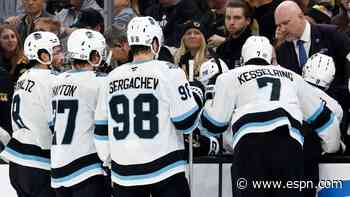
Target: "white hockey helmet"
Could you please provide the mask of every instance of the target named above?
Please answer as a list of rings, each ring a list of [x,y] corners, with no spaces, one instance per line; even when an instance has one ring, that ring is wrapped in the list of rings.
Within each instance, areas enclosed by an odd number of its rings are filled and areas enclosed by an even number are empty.
[[[58,37],[53,33],[49,32],[40,31],[32,33],[26,37],[24,44],[24,54],[28,59],[29,60],[35,60],[42,64],[49,65],[52,63],[53,57],[53,48],[57,46],[60,46],[60,42]],[[48,53],[50,57],[49,61],[45,62],[41,59],[40,60],[39,53],[42,52],[46,52]]]
[[[311,83],[324,88],[328,89],[334,78],[336,69],[334,61],[332,57],[320,53],[316,53],[309,58],[303,68],[302,75],[304,79],[305,80]]]
[[[254,58],[259,58],[263,59],[269,63],[271,63],[273,55],[273,46],[272,46],[267,38],[263,36],[250,36],[245,42],[242,48],[241,54],[243,63],[244,64],[250,60]]]
[[[92,66],[98,66],[101,64],[102,60],[106,60],[107,56],[106,41],[103,35],[99,32],[93,30],[87,29],[78,29],[74,31],[73,31],[69,37],[67,42],[67,46],[69,58],[73,59],[84,60],[88,61]],[[91,57],[93,53],[93,52],[97,52],[100,58],[98,63],[94,65],[91,61]]]
[[[207,86],[210,80],[220,74],[226,72],[228,72],[229,68],[228,67],[224,61],[220,59],[219,59],[212,58],[207,61],[203,63],[200,67],[199,76],[199,81],[205,86]]]
[[[153,18],[149,16],[145,16],[147,17],[135,17],[129,22],[127,30],[127,37],[129,46],[138,45],[147,46],[151,48],[152,52],[156,55],[159,53],[161,45],[162,45],[163,41],[163,34],[162,30],[157,21]],[[154,38],[158,39],[159,47],[158,51],[155,51],[155,50],[152,45]]]

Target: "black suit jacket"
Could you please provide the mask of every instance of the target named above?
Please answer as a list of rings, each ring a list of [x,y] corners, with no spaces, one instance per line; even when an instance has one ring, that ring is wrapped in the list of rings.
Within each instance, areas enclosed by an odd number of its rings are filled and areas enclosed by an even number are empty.
[[[315,25],[311,24],[311,45],[309,53],[309,57],[314,54],[319,52],[330,56],[334,59],[336,66],[336,76],[335,83],[339,83],[343,84],[348,77],[350,73],[350,62],[346,59],[350,51],[350,38],[345,35],[347,34],[341,33],[336,31],[336,26],[330,25],[319,24]],[[277,56],[277,60],[280,65],[293,71],[301,75],[302,70],[299,64],[297,55],[294,46],[293,42],[285,42],[276,50]]]
[[[314,54],[318,52],[331,56],[334,59],[336,67],[336,72],[334,80],[331,85],[327,92],[330,96],[336,99],[342,107],[345,113],[350,107],[350,103],[348,102],[350,98],[349,92],[347,88],[347,81],[350,75],[350,63],[348,59],[350,59],[350,39],[345,33],[341,33],[336,31],[336,26],[320,24],[315,25],[311,25],[311,45],[309,53],[309,57]],[[291,70],[301,75],[302,71],[299,65],[298,58],[294,46],[293,42],[285,42],[276,50],[277,58],[278,63],[282,66]]]

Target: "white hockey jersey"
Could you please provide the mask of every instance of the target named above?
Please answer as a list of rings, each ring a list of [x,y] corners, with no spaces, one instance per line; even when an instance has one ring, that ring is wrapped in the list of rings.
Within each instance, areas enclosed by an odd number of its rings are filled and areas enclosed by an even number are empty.
[[[162,61],[153,60],[151,61],[139,62],[123,65],[117,68],[110,73],[100,95],[98,106],[96,112],[96,122],[95,137],[99,155],[105,162],[109,156],[109,145],[112,164],[112,181],[120,185],[127,186],[143,185],[155,183],[165,179],[177,173],[184,172],[186,163],[184,155],[183,133],[190,133],[197,125],[198,114],[200,110],[196,103],[190,90],[189,85],[183,70],[173,64]]]
[[[102,168],[102,163],[97,154],[94,142],[94,138],[95,112],[100,85],[104,77],[98,77],[94,71],[69,71],[59,75],[53,85],[52,92],[52,126],[54,133],[51,151],[51,164],[52,172],[51,187],[56,188],[63,186],[69,187],[77,184],[93,176],[105,174]]]
[[[338,150],[340,143],[340,137],[339,122],[335,114],[326,107],[325,102],[321,99],[317,90],[305,81],[298,75],[291,71],[278,66],[264,66],[248,65],[230,71],[220,76],[216,82],[214,99],[210,102],[207,102],[201,116],[201,126],[210,134],[217,134],[225,131],[228,126],[232,124],[233,138],[233,149],[238,142],[240,138],[249,133],[268,132],[283,125],[288,125],[290,129],[290,135],[294,138],[302,145],[304,140],[301,134],[301,125],[303,120],[307,121],[322,139],[322,146],[325,152],[334,152]]]
[[[12,104],[12,120],[13,134],[11,139],[2,153],[1,153],[4,158],[19,165],[47,170],[50,170],[50,150],[52,135],[48,125],[49,119],[50,93],[52,82],[56,76],[50,70],[37,68],[33,68],[21,75],[16,84]]]
[[[339,122],[341,122],[343,118],[343,111],[340,105],[336,100],[331,97],[326,93],[320,89],[314,86],[316,94],[320,97],[320,99],[324,101],[326,105],[336,116]]]

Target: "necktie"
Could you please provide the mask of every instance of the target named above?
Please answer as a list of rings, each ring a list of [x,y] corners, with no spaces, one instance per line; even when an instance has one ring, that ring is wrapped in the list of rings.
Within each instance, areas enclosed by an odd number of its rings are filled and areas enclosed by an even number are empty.
[[[300,67],[303,67],[305,64],[307,60],[307,56],[306,51],[304,45],[304,41],[300,40],[298,40],[297,43],[297,45],[299,53],[299,61]]]

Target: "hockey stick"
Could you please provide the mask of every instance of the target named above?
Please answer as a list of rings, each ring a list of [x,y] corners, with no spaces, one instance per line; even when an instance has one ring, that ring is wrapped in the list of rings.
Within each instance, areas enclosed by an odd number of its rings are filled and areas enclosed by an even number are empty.
[[[222,191],[223,187],[222,183],[223,169],[223,157],[222,159],[223,155],[223,135],[220,135],[219,140],[219,152],[218,156],[219,164],[219,175],[218,192],[218,197],[222,197]]]
[[[189,136],[189,143],[188,141],[189,147],[189,180],[189,184],[190,188],[191,196],[195,196],[193,194],[193,133],[191,132]],[[189,60],[189,81],[193,81],[194,79],[194,62],[193,60]]]

